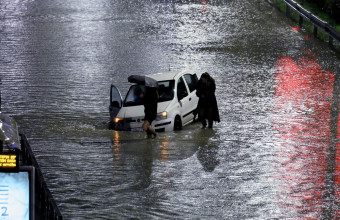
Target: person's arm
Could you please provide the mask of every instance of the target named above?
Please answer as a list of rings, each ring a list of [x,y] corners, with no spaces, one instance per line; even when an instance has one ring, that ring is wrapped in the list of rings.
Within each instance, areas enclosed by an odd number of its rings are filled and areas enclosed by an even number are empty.
[[[202,84],[199,80],[196,87],[196,96],[200,98],[201,98],[202,94]]]

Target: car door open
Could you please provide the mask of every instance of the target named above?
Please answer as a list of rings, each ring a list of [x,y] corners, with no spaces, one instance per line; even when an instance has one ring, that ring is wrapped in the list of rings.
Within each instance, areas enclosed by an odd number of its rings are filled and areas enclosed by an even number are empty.
[[[191,113],[190,108],[191,110],[191,104],[190,99],[191,99],[189,95],[188,90],[182,77],[180,77],[178,81],[177,88],[177,93],[178,99],[180,103],[181,107],[182,120],[183,124],[186,124],[191,119],[190,115]]]
[[[110,104],[109,109],[111,120],[116,116],[122,107],[122,97],[120,92],[116,86],[112,85],[111,84],[110,97]]]

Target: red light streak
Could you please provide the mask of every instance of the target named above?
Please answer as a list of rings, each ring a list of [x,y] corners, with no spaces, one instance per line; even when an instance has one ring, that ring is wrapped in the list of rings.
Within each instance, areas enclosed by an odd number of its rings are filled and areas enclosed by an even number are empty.
[[[327,169],[327,159],[329,148],[331,144],[330,135],[331,119],[331,108],[333,100],[334,75],[322,69],[317,62],[314,55],[309,51],[308,58],[303,57],[296,60],[288,56],[283,57],[276,62],[277,73],[276,78],[275,101],[275,108],[273,113],[276,119],[273,123],[273,127],[277,132],[277,137],[279,141],[280,157],[279,165],[281,174],[278,178],[283,182],[280,186],[281,196],[280,204],[284,207],[289,208],[296,212],[299,218],[316,219],[321,216],[324,205],[325,188]],[[340,183],[340,164],[336,168],[337,175],[336,178],[336,189],[339,189]],[[340,198],[339,190],[336,190],[336,198]],[[340,161],[340,155],[337,158],[337,165]],[[340,137],[340,133],[338,128],[338,138]],[[336,146],[340,146],[339,142]]]
[[[298,27],[292,27],[293,30],[299,33],[300,32]]]

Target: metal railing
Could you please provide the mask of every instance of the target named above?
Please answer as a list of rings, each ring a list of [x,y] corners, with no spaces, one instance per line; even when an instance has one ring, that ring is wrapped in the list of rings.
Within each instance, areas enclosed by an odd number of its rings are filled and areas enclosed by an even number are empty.
[[[37,201],[39,205],[39,207],[42,212],[41,214],[46,218],[50,220],[62,220],[63,218],[59,209],[55,202],[49,189],[48,188],[38,163],[31,148],[25,135],[20,133],[21,139],[22,150],[21,148],[22,156],[22,161],[24,164],[28,164],[34,166],[36,170],[35,181],[35,191],[37,195],[36,196],[38,197]]]
[[[283,1],[286,5],[286,14],[289,18],[290,16],[290,10],[292,9],[296,11],[299,15],[299,25],[302,26],[303,24],[304,19],[308,20],[314,27],[313,32],[314,36],[317,37],[318,32],[318,28],[325,32],[328,36],[328,42],[330,47],[334,46],[333,42],[334,38],[336,40],[340,43],[340,32],[339,32],[332,26],[328,23],[322,20],[304,8],[299,4],[292,0],[280,0]],[[269,0],[270,4],[277,5],[277,0]]]

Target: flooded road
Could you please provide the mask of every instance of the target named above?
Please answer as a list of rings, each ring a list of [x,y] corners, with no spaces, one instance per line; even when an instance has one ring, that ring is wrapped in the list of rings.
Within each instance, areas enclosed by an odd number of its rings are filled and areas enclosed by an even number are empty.
[[[39,162],[47,182],[65,219],[174,219],[340,219],[339,205],[340,189],[339,144],[339,55],[329,49],[327,45],[316,40],[287,20],[269,4],[261,0],[247,1],[181,1],[153,0],[147,1],[127,0],[24,0],[20,1],[2,0],[0,4],[0,77],[2,81],[2,111],[14,117],[20,125],[20,131],[26,134]],[[156,140],[147,140],[144,133],[107,130],[110,83],[117,84],[124,95],[128,88],[127,76],[133,74],[147,74],[166,71],[190,68],[200,74],[207,71],[215,78],[217,86],[216,92],[222,121],[211,129],[204,129],[197,123],[184,127],[182,131],[160,133]]]

